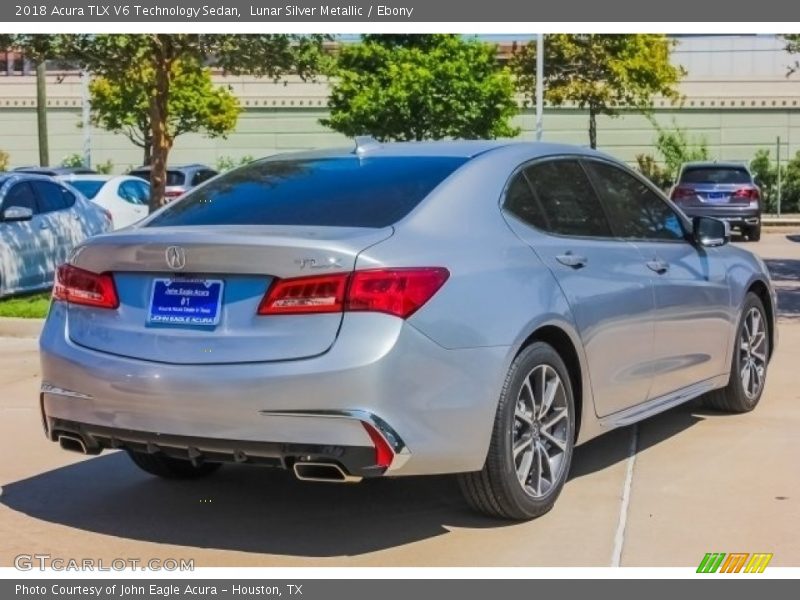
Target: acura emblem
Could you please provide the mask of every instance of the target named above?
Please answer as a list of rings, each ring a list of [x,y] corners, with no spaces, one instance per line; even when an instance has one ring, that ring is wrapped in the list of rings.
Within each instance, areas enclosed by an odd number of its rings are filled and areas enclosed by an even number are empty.
[[[167,265],[174,270],[182,270],[186,264],[186,253],[184,248],[177,246],[171,246],[166,249],[165,256]]]

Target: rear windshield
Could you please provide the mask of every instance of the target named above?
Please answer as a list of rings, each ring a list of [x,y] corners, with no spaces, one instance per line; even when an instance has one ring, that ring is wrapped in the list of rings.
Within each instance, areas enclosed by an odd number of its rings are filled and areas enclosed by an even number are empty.
[[[76,189],[87,198],[92,199],[96,196],[99,191],[103,186],[105,182],[96,180],[75,180],[73,181],[67,181],[67,183]]]
[[[717,184],[733,184],[750,183],[751,179],[748,171],[744,168],[732,167],[728,166],[724,167],[688,167],[684,169],[681,178],[681,183],[691,183],[700,184],[704,183]]]
[[[167,170],[167,177],[166,186],[182,186],[185,182],[185,175],[182,171]],[[149,182],[150,180],[150,170],[139,170],[137,171],[131,171],[129,175],[141,178]]]
[[[443,180],[467,160],[459,157],[383,157],[361,158],[354,157],[296,160],[267,160],[254,162],[220,176],[175,202],[153,219],[147,226],[222,225],[290,225],[364,227],[379,228],[391,225],[406,215]]]

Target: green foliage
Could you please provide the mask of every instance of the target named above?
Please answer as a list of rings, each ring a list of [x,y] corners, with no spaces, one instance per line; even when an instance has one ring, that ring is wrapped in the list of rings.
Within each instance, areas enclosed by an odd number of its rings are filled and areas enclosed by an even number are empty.
[[[78,153],[73,153],[64,157],[60,162],[60,166],[70,168],[84,167],[84,158],[82,154]]]
[[[254,157],[250,155],[246,155],[238,159],[228,156],[221,156],[216,159],[216,171],[222,172],[230,170],[239,166],[242,166],[253,161]]]
[[[651,154],[640,154],[636,156],[637,170],[650,180],[651,182],[662,190],[666,192],[672,184],[674,178],[670,176],[669,172],[666,168],[661,166],[657,160]]]
[[[669,58],[674,41],[661,34],[557,34],[546,36],[544,41],[545,99],[556,106],[572,103],[589,112],[589,139],[591,147],[596,147],[596,115],[618,116],[622,108],[633,108],[648,114],[652,111],[653,96],[660,95],[674,102],[680,98],[675,86],[685,74],[684,68],[671,65]],[[536,45],[534,41],[517,50],[512,60],[512,67],[520,90],[535,102]]]
[[[217,67],[232,75],[248,73],[277,81],[292,73],[306,79],[318,72],[323,54],[322,44],[329,37],[322,35],[266,34],[153,34],[71,34],[58,36],[61,54],[92,73],[97,78],[103,78],[113,86],[124,87],[136,65],[141,78],[137,82],[147,100],[152,148],[151,191],[150,206],[152,211],[165,204],[166,168],[177,128],[170,115],[173,94],[182,87],[174,82],[182,69],[190,69],[193,76],[200,76],[201,67]]]
[[[399,141],[451,138],[492,138],[517,136],[519,129],[510,125],[509,119],[517,113],[512,79],[508,71],[497,64],[495,47],[475,40],[467,40],[455,35],[367,35],[361,43],[343,47],[338,57],[333,73],[335,80],[329,101],[330,117],[320,122],[348,136],[369,134],[382,141],[395,140]]]
[[[685,129],[677,127],[673,121],[674,130],[666,130],[653,120],[652,122],[657,132],[656,147],[664,162],[666,171],[673,182],[677,175],[681,165],[686,162],[695,161],[709,160],[710,156],[705,137],[690,138]]]
[[[782,182],[781,195],[781,207],[782,213],[796,213],[800,212],[800,151],[786,164],[785,178]]]
[[[234,129],[241,109],[238,100],[226,86],[216,86],[212,83],[210,70],[195,61],[175,61],[171,66],[171,84],[167,112],[167,135],[173,139],[182,134],[192,132],[201,132],[210,137],[224,137]],[[152,66],[145,64],[133,64],[123,78],[113,79],[101,76],[94,77],[90,86],[93,125],[107,130],[125,135],[131,142],[143,149],[143,164],[150,164],[152,147],[152,127],[149,108],[148,84],[154,77]]]
[[[0,171],[6,171],[10,165],[10,154],[0,149]]]
[[[800,34],[785,34],[783,37],[786,42],[786,51],[791,54],[796,54],[800,53]],[[800,61],[796,60],[788,67],[788,75],[792,75],[800,69]]]
[[[759,149],[750,165],[751,170],[756,177],[761,188],[765,211],[773,213],[777,212],[778,191],[777,187],[778,172],[777,163],[772,161],[770,149]],[[800,151],[787,163],[781,165],[781,213],[795,213],[800,212]]]
[[[107,159],[105,162],[94,165],[94,169],[99,173],[104,174],[111,174],[113,170],[113,163],[111,159]]]
[[[38,293],[32,295],[12,297],[0,301],[0,317],[33,318],[43,318],[47,316],[50,305],[50,293]]]

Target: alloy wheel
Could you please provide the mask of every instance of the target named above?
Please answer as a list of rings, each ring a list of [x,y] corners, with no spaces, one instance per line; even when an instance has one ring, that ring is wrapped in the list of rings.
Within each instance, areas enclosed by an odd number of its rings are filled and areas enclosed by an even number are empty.
[[[569,424],[569,406],[564,385],[557,371],[551,366],[544,364],[536,367],[525,377],[516,401],[512,439],[513,458],[519,482],[527,494],[536,498],[544,497],[556,486],[566,465],[565,455],[568,446]]]
[[[739,365],[742,388],[746,396],[751,400],[758,396],[764,384],[767,362],[767,339],[765,323],[762,313],[757,308],[753,307],[747,312],[739,338],[739,354],[740,358]]]

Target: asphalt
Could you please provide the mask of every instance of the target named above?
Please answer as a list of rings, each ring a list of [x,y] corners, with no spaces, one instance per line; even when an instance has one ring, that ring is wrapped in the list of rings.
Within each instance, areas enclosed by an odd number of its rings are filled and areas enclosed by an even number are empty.
[[[464,505],[454,480],[425,478],[375,481],[356,486],[298,483],[284,473],[248,467],[225,467],[209,480],[167,483],[142,474],[120,452],[85,458],[64,452],[43,437],[37,403],[39,372],[36,340],[28,337],[0,337],[0,510],[0,566],[12,566],[15,555],[41,553],[67,558],[188,558],[200,566],[696,566],[706,552],[773,552],[772,566],[800,566],[800,469],[796,468],[800,450],[800,395],[797,365],[800,354],[800,234],[766,233],[759,244],[744,244],[766,258],[780,295],[780,341],[760,406],[753,413],[732,416],[708,411],[692,402],[636,426],[618,430],[577,448],[570,478],[553,512],[528,523],[509,523],[476,516]]]

